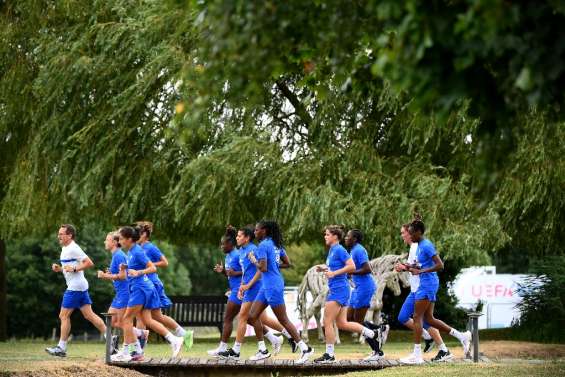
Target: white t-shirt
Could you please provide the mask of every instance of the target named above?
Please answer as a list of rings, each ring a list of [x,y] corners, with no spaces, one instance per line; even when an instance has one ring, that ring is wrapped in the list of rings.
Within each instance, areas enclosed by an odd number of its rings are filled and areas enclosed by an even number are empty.
[[[410,249],[408,257],[408,262],[409,264],[413,264],[417,263],[417,255],[418,243],[414,242],[410,245]],[[419,275],[414,275],[410,274],[410,282],[411,292],[416,292],[418,289],[420,283],[420,279]]]
[[[73,241],[68,245],[62,247],[61,255],[60,258],[61,266],[77,266],[79,261],[82,261],[88,257],[81,248]],[[83,271],[73,272],[67,272],[63,271],[63,274],[66,280],[68,290],[75,291],[84,291],[88,290],[89,286]]]

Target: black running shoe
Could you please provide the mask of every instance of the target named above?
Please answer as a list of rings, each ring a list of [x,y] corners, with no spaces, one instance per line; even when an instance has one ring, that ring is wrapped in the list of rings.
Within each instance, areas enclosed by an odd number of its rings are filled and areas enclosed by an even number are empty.
[[[335,362],[335,356],[331,356],[327,353],[324,353],[321,357],[314,359],[314,362],[317,363],[331,363]]]
[[[66,357],[66,351],[61,348],[57,345],[57,346],[50,348],[46,348],[45,351],[51,355],[54,356],[62,357]]]
[[[433,349],[434,345],[434,340],[432,339],[425,339],[425,345],[423,351],[425,353],[427,353]]]
[[[430,360],[433,362],[440,362],[449,360],[453,358],[453,355],[447,350],[448,351],[439,350],[439,351],[435,357]]]
[[[119,344],[119,338],[117,335],[113,335],[111,341],[111,355],[115,354],[118,352]]]
[[[291,338],[287,338],[287,342],[288,342],[291,348],[292,353],[294,353],[299,349],[298,345],[295,340]]]
[[[362,325],[374,331],[377,331],[379,329],[379,325],[377,325],[372,322],[368,321],[364,321]]]
[[[225,351],[219,352],[217,355],[218,358],[225,359],[239,360],[240,356],[240,353],[235,352],[232,348],[229,348]]]

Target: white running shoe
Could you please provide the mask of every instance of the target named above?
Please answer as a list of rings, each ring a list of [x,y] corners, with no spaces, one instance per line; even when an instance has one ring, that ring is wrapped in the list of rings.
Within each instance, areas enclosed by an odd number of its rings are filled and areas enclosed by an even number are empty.
[[[178,355],[184,343],[184,338],[182,337],[173,336],[173,338],[170,344],[172,351],[172,358],[176,358]]]
[[[217,348],[210,350],[207,351],[207,354],[210,356],[215,357],[219,356],[219,353],[225,351],[225,349],[222,349],[219,345]]]
[[[273,355],[276,355],[280,353],[284,340],[282,336],[279,336],[275,338],[278,340],[272,343],[273,349]]]
[[[301,356],[297,359],[296,358],[295,364],[302,364],[309,360],[310,356],[311,356],[314,354],[314,350],[312,347],[308,346],[308,349],[304,351],[301,352]]]
[[[111,361],[114,362],[128,362],[132,360],[132,358],[130,354],[128,353],[119,352],[111,356]]]
[[[415,365],[422,364],[425,362],[424,361],[421,355],[417,355],[413,353],[411,353],[411,354],[404,358],[399,359],[400,364]]]
[[[268,350],[262,351],[258,350],[256,354],[253,356],[251,356],[249,360],[253,361],[257,361],[269,358],[271,356]]]
[[[363,360],[366,361],[377,361],[381,360],[385,358],[385,355],[383,351],[377,351],[379,352],[374,352],[370,355],[364,358]]]
[[[463,348],[464,356],[466,356],[468,355],[470,351],[470,347],[472,338],[472,335],[470,331],[467,331],[462,334],[466,337],[461,341],[461,343]]]

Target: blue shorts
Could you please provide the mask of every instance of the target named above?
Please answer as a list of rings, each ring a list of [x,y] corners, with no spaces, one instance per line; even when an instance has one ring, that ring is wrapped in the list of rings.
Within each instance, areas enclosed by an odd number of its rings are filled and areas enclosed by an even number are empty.
[[[129,291],[119,291],[121,292],[117,292],[110,306],[112,308],[118,309],[122,309],[126,308],[129,300]]]
[[[172,301],[166,296],[163,284],[157,283],[156,285],[154,282],[155,289],[158,295],[160,303],[160,307],[163,308],[168,308],[172,305]]]
[[[420,285],[415,293],[415,300],[428,300],[431,302],[436,302],[436,295],[439,288],[439,282],[432,281],[426,284],[422,284],[422,281],[420,281]]]
[[[255,299],[260,290],[261,290],[262,284],[261,282],[256,282],[250,289],[244,292],[244,295],[243,302],[251,302],[255,301]]]
[[[280,305],[285,304],[284,297],[284,288],[280,289],[264,289],[264,288],[259,291],[254,301],[258,301],[263,303],[273,308],[274,308]]]
[[[235,303],[237,305],[241,305],[243,301],[238,298],[238,290],[236,289],[232,289],[229,296],[228,297],[228,301]]]
[[[368,288],[363,287],[357,288],[357,287],[352,291],[351,295],[350,304],[349,306],[354,309],[366,308],[370,307],[370,303],[373,296],[377,288],[373,285]]]
[[[85,305],[91,305],[92,301],[89,295],[88,290],[84,291],[77,291],[65,290],[62,300],[61,307],[67,309],[79,309]]]
[[[333,288],[335,289],[330,288],[329,293],[326,299],[326,302],[335,301],[340,305],[344,307],[349,306],[350,301],[350,297],[351,291],[349,285],[341,287]]]
[[[410,292],[410,294],[406,298],[400,310],[398,317],[398,321],[403,325],[412,318],[414,311],[416,296],[414,292]],[[431,326],[423,319],[423,328],[427,329]]]
[[[152,310],[161,308],[160,303],[159,297],[156,290],[152,287],[142,286],[130,286],[130,290],[129,299],[127,307],[131,307],[139,305],[142,305],[144,309],[148,309]]]

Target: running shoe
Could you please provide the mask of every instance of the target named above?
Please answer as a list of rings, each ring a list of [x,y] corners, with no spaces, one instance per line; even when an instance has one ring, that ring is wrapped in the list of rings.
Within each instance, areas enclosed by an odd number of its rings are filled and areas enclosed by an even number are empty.
[[[119,344],[119,338],[117,335],[113,335],[111,341],[111,355],[115,354],[118,352]]]
[[[411,354],[404,358],[399,359],[399,362],[402,364],[412,365],[423,364],[424,362],[423,357],[422,359],[421,355],[417,355],[413,353],[411,353]]]
[[[256,354],[253,356],[251,356],[249,360],[253,361],[257,361],[269,358],[271,356],[268,350],[263,350],[265,351],[258,350]]]
[[[134,352],[131,355],[130,353],[131,361],[143,361],[144,357],[144,355],[142,353]]]
[[[273,349],[273,355],[276,355],[280,353],[284,340],[282,336],[279,336],[275,338],[278,340],[272,343]]]
[[[219,352],[217,356],[222,359],[226,359],[239,360],[240,356],[240,353],[235,352],[232,348],[228,348],[227,350]]]
[[[377,351],[375,351],[370,355],[364,358],[363,360],[366,361],[376,361],[381,360],[385,358],[385,355],[383,351],[381,350]]]
[[[447,350],[448,351],[439,350],[439,351],[436,356],[431,359],[432,362],[438,362],[447,361],[453,359],[453,355]]]
[[[182,347],[184,343],[184,338],[182,337],[173,336],[173,338],[170,344],[172,352],[172,358],[176,358],[181,350]]]
[[[291,348],[292,353],[295,353],[299,348],[297,343],[291,338],[287,338],[287,340]]]
[[[381,326],[380,324],[379,341],[379,347],[381,348],[383,347],[387,340],[390,329],[390,326],[387,324],[382,324]]]
[[[128,353],[124,353],[120,352],[116,354],[111,356],[111,361],[114,362],[128,362],[132,360],[132,356]]]
[[[193,344],[193,330],[186,330],[186,332],[184,336],[183,335],[184,341],[184,345],[185,351],[189,351],[192,348]]]
[[[223,349],[219,346],[217,348],[210,350],[207,351],[207,354],[210,356],[216,357],[219,356],[220,353],[225,351],[227,350]]]
[[[434,340],[430,338],[431,339],[424,339],[425,344],[424,347],[423,352],[426,353],[430,352],[433,348],[435,343],[434,344]]]
[[[45,351],[49,354],[53,356],[64,357],[66,357],[66,351],[61,348],[57,345],[57,346],[49,348],[46,348]]]
[[[461,342],[463,349],[464,355],[466,356],[468,355],[470,351],[470,347],[472,338],[472,335],[470,331],[463,332],[464,338]]]
[[[297,364],[302,364],[309,360],[310,356],[314,354],[314,349],[310,346],[308,346],[308,349],[304,351],[301,352],[301,356],[294,362]]]
[[[322,364],[327,363],[331,363],[335,362],[335,356],[331,355],[327,354],[329,353],[325,353],[320,357],[313,360],[315,361],[313,362]]]
[[[136,338],[140,341],[139,342],[143,352],[149,340],[149,330],[141,330],[143,331],[143,335],[141,336],[139,336]]]

